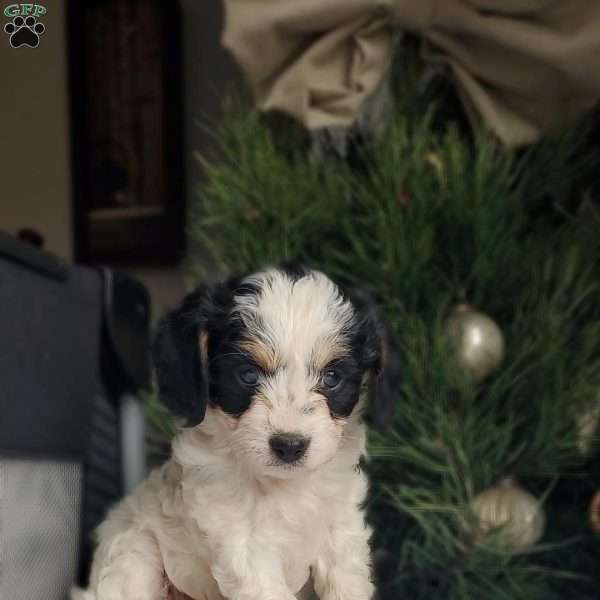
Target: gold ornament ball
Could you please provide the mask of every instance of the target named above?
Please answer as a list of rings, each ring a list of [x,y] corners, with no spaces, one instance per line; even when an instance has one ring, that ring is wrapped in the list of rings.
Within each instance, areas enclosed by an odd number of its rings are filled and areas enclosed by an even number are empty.
[[[497,324],[490,317],[464,304],[455,307],[448,318],[446,326],[449,337],[454,347],[455,354],[459,364],[468,371],[475,381],[480,382],[496,370],[504,357],[505,346],[503,334]]]
[[[524,552],[536,544],[542,537],[545,526],[545,517],[542,506],[534,496],[522,488],[511,478],[505,478],[496,485],[483,491],[472,500],[472,509],[478,519],[478,526],[474,539],[477,543],[482,543],[489,533],[496,529],[501,527],[499,534],[499,543],[512,553]]]

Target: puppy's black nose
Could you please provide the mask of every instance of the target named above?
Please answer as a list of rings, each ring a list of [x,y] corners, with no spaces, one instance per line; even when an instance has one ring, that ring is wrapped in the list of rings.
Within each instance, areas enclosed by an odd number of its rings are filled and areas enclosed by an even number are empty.
[[[269,441],[272,451],[277,458],[286,463],[292,463],[301,459],[305,454],[311,440],[298,434],[288,433],[280,433],[272,436]]]

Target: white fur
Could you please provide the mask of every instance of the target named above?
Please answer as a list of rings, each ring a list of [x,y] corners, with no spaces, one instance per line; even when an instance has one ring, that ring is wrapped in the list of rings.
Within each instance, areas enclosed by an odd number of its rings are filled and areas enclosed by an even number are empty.
[[[293,283],[274,270],[255,275],[252,281],[261,288],[260,296],[238,296],[235,309],[255,336],[277,356],[277,375],[263,382],[249,409],[235,419],[215,407],[209,407],[204,421],[197,427],[180,429],[174,441],[172,458],[152,473],[139,489],[111,512],[98,531],[99,543],[94,559],[89,590],[79,597],[83,600],[166,600],[168,582],[194,600],[292,600],[312,574],[314,587],[321,600],[369,600],[372,595],[368,541],[370,534],[360,507],[367,493],[367,481],[356,465],[365,451],[365,431],[360,419],[360,404],[347,419],[332,419],[324,398],[315,391],[315,361],[332,346],[345,347],[340,328],[352,317],[352,309],[326,277],[318,272]],[[304,461],[295,466],[276,464],[269,451],[268,439],[275,431],[294,431],[312,439]],[[255,317],[260,315],[260,328],[256,327]]]

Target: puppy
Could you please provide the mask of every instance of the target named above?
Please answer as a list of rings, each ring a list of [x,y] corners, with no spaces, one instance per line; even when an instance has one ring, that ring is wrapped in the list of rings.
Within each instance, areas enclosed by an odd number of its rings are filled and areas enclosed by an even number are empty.
[[[310,579],[320,600],[368,600],[373,596],[369,551],[370,532],[362,512],[368,484],[359,466],[365,451],[365,430],[361,417],[364,400],[361,388],[368,387],[375,419],[386,420],[397,394],[398,358],[374,307],[360,294],[344,292],[322,273],[298,266],[285,265],[230,280],[211,289],[200,289],[187,297],[180,308],[161,321],[154,346],[156,374],[162,401],[185,422],[174,439],[171,459],[152,473],[136,492],[113,510],[99,529],[99,543],[93,563],[89,590],[79,597],[88,600],[166,600],[167,596],[206,600],[293,600]]]

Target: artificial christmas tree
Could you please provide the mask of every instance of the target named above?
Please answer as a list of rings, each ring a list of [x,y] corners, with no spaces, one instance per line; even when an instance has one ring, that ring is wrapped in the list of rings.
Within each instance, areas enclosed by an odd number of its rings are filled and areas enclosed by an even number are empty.
[[[201,157],[205,178],[194,210],[190,235],[211,259],[194,262],[196,280],[252,269],[262,264],[295,259],[322,270],[346,284],[369,288],[391,324],[403,359],[403,384],[399,386],[396,411],[385,432],[371,431],[367,467],[373,487],[368,512],[375,529],[374,548],[379,598],[506,600],[551,600],[565,597],[589,600],[600,596],[597,491],[600,485],[597,441],[600,394],[600,280],[596,250],[586,242],[574,208],[593,186],[599,156],[579,129],[520,150],[508,149],[477,126],[470,130],[454,91],[425,70],[404,42],[393,61],[395,75],[387,79],[388,105],[371,130],[355,126],[341,133],[330,129],[309,137],[299,124],[248,109],[233,110],[216,133],[219,148],[213,157]],[[284,103],[276,85],[258,90],[262,107],[283,109],[309,126],[331,114]],[[240,2],[228,2],[234,18]],[[582,415],[586,415],[585,439],[582,443]],[[332,114],[345,114],[340,103]],[[230,30],[228,44],[237,47]],[[514,127],[509,137],[520,139]]]

